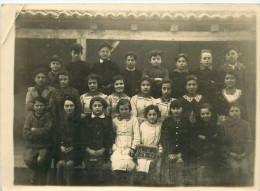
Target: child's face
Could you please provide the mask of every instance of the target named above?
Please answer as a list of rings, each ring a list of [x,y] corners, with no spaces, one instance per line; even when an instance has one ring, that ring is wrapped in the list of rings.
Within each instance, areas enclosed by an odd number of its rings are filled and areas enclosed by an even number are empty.
[[[205,66],[208,67],[208,66],[212,65],[212,57],[211,53],[207,52],[205,52],[201,54],[201,59],[200,63]]]
[[[230,108],[229,115],[232,119],[240,119],[241,113],[240,109],[237,107],[233,106]]]
[[[132,56],[127,56],[125,63],[126,63],[126,67],[129,69],[134,69],[135,68],[136,62],[135,58]]]
[[[123,104],[125,105],[120,105],[119,108],[119,112],[122,118],[123,117],[124,118],[129,116],[130,114],[129,104]]]
[[[210,110],[207,108],[202,108],[200,114],[201,119],[205,122],[209,121],[211,117],[211,115],[212,115]]]
[[[66,100],[64,104],[64,110],[67,115],[71,115],[75,110],[75,106],[73,102],[69,100]]]
[[[230,51],[226,53],[225,57],[226,61],[230,63],[231,64],[235,64],[237,61],[238,57],[239,57],[237,52],[236,51],[232,49],[231,51],[230,49]]]
[[[170,97],[171,95],[172,88],[170,83],[163,83],[162,86],[162,96],[165,97]]]
[[[102,60],[106,60],[110,58],[111,54],[111,50],[107,47],[104,47],[100,49],[99,52],[99,56]]]
[[[234,87],[236,82],[236,80],[234,76],[230,74],[226,74],[224,81],[225,86],[228,87]]]
[[[92,106],[92,110],[94,114],[94,115],[99,116],[103,114],[103,106],[101,102],[99,101],[95,101]]]
[[[143,82],[142,80],[141,87],[141,92],[145,94],[151,93],[150,92],[150,82],[145,80]]]
[[[77,52],[74,50],[72,50],[71,53],[72,61],[74,62],[82,60],[81,59],[82,52],[81,54],[81,52]]]
[[[46,75],[42,73],[38,73],[35,77],[35,80],[34,78],[36,85],[40,86],[44,86],[46,84],[47,80],[47,79]]]
[[[89,79],[88,82],[89,91],[92,92],[93,92],[97,91],[98,87],[98,83],[96,79]]]
[[[158,56],[152,56],[150,60],[150,62],[152,65],[152,66],[156,67],[160,65],[161,65],[162,62],[161,57],[161,56],[157,55]]]
[[[45,107],[44,103],[37,101],[35,101],[34,106],[34,110],[37,115],[39,115],[43,113],[45,108]]]
[[[195,80],[191,80],[189,81],[188,81],[185,87],[189,94],[195,94],[197,90],[198,86],[196,81]]]
[[[61,63],[58,61],[53,61],[50,63],[50,67],[52,71],[56,73],[57,72],[61,69]]]
[[[114,86],[116,94],[117,93],[122,93],[124,90],[124,81],[122,80],[117,80],[116,82],[115,80]]]
[[[173,107],[172,109],[171,107],[171,112],[173,117],[180,117],[181,116],[183,112],[183,108],[181,107]]]
[[[59,75],[60,88],[61,86],[63,88],[68,87],[69,83],[69,77],[66,75]]]
[[[180,57],[176,63],[176,67],[180,70],[182,70],[186,69],[187,65],[186,59],[184,57]]]
[[[158,116],[155,110],[150,110],[147,114],[147,118],[150,123],[152,123],[152,124],[157,122]]]

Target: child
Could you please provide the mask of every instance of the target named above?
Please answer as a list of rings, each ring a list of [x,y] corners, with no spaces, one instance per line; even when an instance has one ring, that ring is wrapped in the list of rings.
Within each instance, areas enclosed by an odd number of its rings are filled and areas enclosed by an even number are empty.
[[[213,65],[212,54],[210,50],[205,50],[205,49],[201,51],[201,55],[200,64],[199,68],[195,73],[198,78],[199,87],[198,88],[198,93],[204,95],[207,100],[210,104],[213,104],[214,98],[216,93],[217,85],[216,80],[217,82],[217,74],[213,67]]]
[[[187,66],[188,58],[186,54],[182,54],[182,53],[176,56],[178,57],[175,58],[176,64],[176,68],[172,74],[171,72],[170,79],[172,79],[175,88],[174,91],[174,97],[178,99],[187,93],[186,89],[185,88],[185,80],[188,75],[190,75],[190,73],[188,70]]]
[[[160,112],[157,106],[151,105],[149,105],[149,106],[145,108],[145,116],[147,119],[147,121],[143,122],[140,127],[140,136],[141,144],[147,146],[154,146],[158,148],[157,158],[158,156],[159,158],[162,154],[162,147],[159,143],[160,138],[161,134],[161,124],[159,121],[160,116]],[[138,165],[137,166],[138,178],[138,183],[142,183],[143,182],[145,184],[149,183],[150,184],[154,184],[158,182],[156,175],[156,168],[157,164],[156,163],[157,161],[144,158],[138,158],[137,161]]]
[[[50,64],[49,65],[51,70],[48,74],[49,85],[52,87],[56,88],[56,90],[59,86],[59,81],[58,74],[62,67],[62,62],[58,55],[53,55],[50,61]]]
[[[35,71],[34,77],[35,76],[34,80],[35,82],[35,86],[33,87],[29,87],[26,96],[26,110],[28,111],[32,111],[34,106],[33,99],[39,96],[43,97],[46,101],[45,109],[47,110],[49,109],[49,105],[48,103],[51,96],[55,88],[51,87],[47,85],[47,75],[45,70],[41,69]]]
[[[87,81],[88,89],[89,91],[86,93],[80,96],[81,107],[82,109],[81,117],[83,118],[87,117],[85,116],[92,113],[92,112],[90,108],[90,102],[93,97],[100,97],[104,99],[108,98],[106,97],[108,96],[98,91],[100,85],[100,81],[98,76],[95,74],[90,74],[87,78],[86,83]]]
[[[89,179],[91,183],[105,183],[105,182],[109,176],[109,172],[106,172],[103,167],[108,161],[110,156],[110,150],[114,141],[114,136],[112,124],[112,121],[110,117],[105,116],[105,111],[107,107],[107,104],[105,100],[99,97],[94,97],[90,102],[90,108],[93,112],[85,117],[83,121],[82,131],[81,135],[83,136],[82,139],[85,150],[84,162],[86,166]]]
[[[186,139],[188,140],[190,136],[188,134],[190,125],[188,121],[183,118],[183,108],[181,102],[178,100],[173,100],[170,105],[170,113],[172,117],[165,119],[162,124],[162,132],[160,141],[162,145],[164,152],[163,151],[162,173],[164,184],[168,185],[183,186],[184,184],[183,172],[184,164],[185,155],[187,148],[187,144],[185,140]]]
[[[163,80],[161,86],[162,97],[157,99],[154,101],[154,105],[157,105],[161,113],[161,121],[162,121],[169,116],[170,108],[170,103],[175,100],[177,99],[173,98],[172,97],[172,92],[173,86],[171,81],[167,80]]]
[[[249,181],[252,177],[252,173],[250,177],[250,164],[251,166],[250,156],[252,145],[252,138],[249,123],[241,119],[241,110],[239,104],[231,104],[229,111],[229,117],[221,125],[222,130],[224,134],[223,135],[224,142],[227,158],[227,165],[228,163],[226,178],[229,184],[237,186],[242,185],[248,185]]]
[[[241,54],[238,48],[234,46],[228,46],[225,50],[225,57],[226,63],[220,67],[219,72],[219,76],[223,75],[227,71],[231,69],[236,71],[240,80],[238,84],[237,83],[237,87],[243,91],[244,89],[246,92],[247,82],[247,73],[246,68],[243,64],[238,61],[238,59],[241,55]]]
[[[163,80],[167,80],[169,79],[169,75],[168,70],[165,69],[161,67],[162,60],[161,53],[162,55],[161,51],[156,50],[152,50],[150,53],[150,63],[152,66],[148,68],[144,69],[143,73],[143,77],[149,77],[152,83],[151,85],[152,87],[151,91],[151,95],[156,98],[159,98],[160,96],[160,91],[157,91],[161,88],[159,88],[162,81]]]
[[[77,146],[78,141],[80,125],[81,125],[80,120],[76,115],[76,111],[80,108],[77,108],[76,100],[77,99],[68,97],[66,98],[65,98],[62,105],[64,105],[64,110],[65,114],[56,131],[56,145],[58,148],[58,154],[57,173],[56,177],[58,186],[59,185],[72,185],[73,183],[73,177],[75,160],[76,155],[75,151],[76,151],[78,144]]]
[[[118,116],[119,113],[118,113],[116,109],[117,103],[118,103],[120,99],[126,99],[130,100],[130,96],[129,98],[124,92],[125,87],[124,84],[124,78],[121,76],[115,76],[113,79],[112,83],[113,93],[107,97],[108,106],[108,110],[109,114],[112,118],[112,119]]]
[[[116,63],[112,62],[110,58],[111,54],[111,52],[112,46],[107,42],[105,41],[101,43],[99,47],[99,55],[100,59],[98,62],[94,63],[92,68],[92,72],[96,74],[100,77],[100,82],[101,92],[107,95],[111,94],[112,93],[111,88],[111,81],[114,76],[119,74],[120,73],[119,68]]]
[[[132,173],[135,168],[135,164],[132,157],[134,156],[136,145],[140,144],[140,135],[139,128],[138,119],[131,114],[131,105],[129,99],[120,99],[116,107],[116,109],[119,114],[116,118],[113,119],[113,124],[115,135],[116,133],[115,143],[113,146],[113,153],[111,156],[112,168],[111,168],[113,175],[114,182],[119,183],[128,183],[131,185],[133,179],[133,175]]]
[[[137,61],[136,63],[137,57],[137,56],[135,52],[131,51],[125,54],[125,60],[126,68],[122,71],[121,72],[122,76],[124,76],[125,81],[125,93],[129,96],[131,97],[137,94],[139,90],[138,86],[138,82],[140,81],[142,74],[136,67]]]
[[[145,119],[144,111],[147,106],[153,104],[154,100],[154,98],[150,96],[151,83],[150,78],[145,77],[141,79],[140,86],[140,93],[136,95],[131,98],[131,103],[132,111],[133,115],[137,117],[140,125]]]
[[[53,123],[52,117],[50,113],[45,111],[46,102],[44,98],[40,97],[33,98],[33,109],[26,117],[23,129],[23,136],[26,141],[26,148],[24,154],[24,161],[27,166],[34,171],[33,178],[30,180],[32,184],[46,184],[47,176],[47,172],[50,167],[51,157],[52,139]]]
[[[86,87],[84,83],[85,77],[92,72],[91,71],[89,65],[89,64],[84,61],[81,60],[81,57],[83,53],[83,49],[81,45],[76,43],[73,43],[70,48],[70,52],[72,59],[70,63],[68,64],[67,64],[66,68],[70,74],[71,76],[71,86],[76,89],[77,89],[80,95],[84,93],[85,91],[85,87]]]

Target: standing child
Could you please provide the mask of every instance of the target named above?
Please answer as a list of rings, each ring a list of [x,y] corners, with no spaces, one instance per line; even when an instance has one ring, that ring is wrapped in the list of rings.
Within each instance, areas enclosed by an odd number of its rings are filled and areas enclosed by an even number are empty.
[[[161,67],[162,61],[162,52],[157,50],[152,50],[150,53],[150,63],[152,66],[148,68],[144,69],[143,73],[143,77],[149,77],[152,83],[151,85],[152,87],[151,91],[151,95],[156,98],[159,98],[160,96],[160,85],[162,81],[163,80],[167,80],[169,79],[169,75],[168,70],[165,69]]]
[[[58,74],[62,67],[62,62],[58,55],[53,55],[50,61],[50,64],[49,65],[51,70],[48,74],[49,85],[52,87],[56,88],[56,90],[59,86],[59,81]]]
[[[132,111],[133,115],[137,117],[140,125],[145,119],[145,115],[144,114],[145,108],[149,105],[153,104],[154,100],[154,98],[150,95],[151,83],[150,78],[145,77],[141,79],[140,86],[140,93],[132,97],[131,100]]]
[[[125,67],[123,71],[121,71],[122,76],[124,76],[125,81],[125,93],[129,96],[131,97],[135,95],[139,92],[138,83],[140,80],[142,76],[142,73],[136,68],[137,60],[137,56],[135,52],[131,51],[125,54],[125,59],[126,69]]]
[[[132,184],[133,176],[132,172],[135,170],[135,162],[133,161],[133,157],[136,149],[136,145],[140,144],[140,135],[138,119],[131,114],[131,105],[129,99],[120,99],[116,107],[119,114],[116,118],[113,119],[113,123],[114,131],[116,135],[115,142],[113,146],[113,153],[111,156],[112,168],[112,172],[113,178],[115,183],[127,183]]]
[[[114,142],[114,136],[112,124],[112,119],[104,114],[107,107],[107,104],[105,100],[99,97],[94,97],[90,102],[90,109],[92,109],[92,114],[87,115],[83,120],[82,131],[81,136],[82,134],[83,145],[85,149],[84,163],[85,163],[90,183],[105,183],[109,176],[109,172],[105,171],[103,166],[109,161],[110,155],[110,151]]]
[[[119,114],[117,110],[116,111],[116,107],[120,99],[126,99],[130,100],[130,96],[129,98],[124,92],[125,87],[124,82],[124,78],[121,76],[116,76],[113,78],[112,85],[113,93],[107,97],[108,106],[108,110],[109,114],[112,118],[112,119],[118,116]]]
[[[40,97],[33,98],[33,109],[26,117],[23,129],[23,136],[26,141],[26,148],[24,154],[24,161],[27,166],[34,171],[33,177],[31,180],[31,184],[46,184],[47,176],[47,172],[50,167],[51,159],[51,149],[53,145],[52,141],[53,123],[52,117],[50,113],[45,111],[46,102],[44,98]]]
[[[182,54],[182,52],[180,55],[179,53],[175,59],[177,68],[171,73],[170,78],[171,79],[172,79],[174,86],[174,97],[178,99],[187,93],[186,89],[185,88],[185,80],[188,75],[190,75],[190,72],[189,72],[187,67],[188,57],[186,54]]]
[[[48,110],[49,108],[49,100],[55,88],[51,87],[47,85],[47,75],[45,70],[41,69],[40,69],[36,71],[35,72],[34,76],[35,86],[33,87],[29,87],[26,96],[26,110],[28,111],[32,111],[34,107],[33,99],[40,96],[44,98],[46,101],[45,109]]]

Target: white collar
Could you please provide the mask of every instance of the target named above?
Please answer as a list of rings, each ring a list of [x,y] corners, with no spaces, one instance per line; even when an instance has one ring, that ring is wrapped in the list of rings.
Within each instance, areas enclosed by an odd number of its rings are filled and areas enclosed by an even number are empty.
[[[134,69],[130,69],[126,67],[126,70],[129,71],[135,71],[135,67]]]
[[[91,115],[91,118],[96,118],[94,117],[99,118],[105,118],[105,114],[103,113],[102,115],[98,116],[96,116],[93,112]]]
[[[201,100],[202,96],[203,95],[196,95],[195,97],[191,97],[187,95],[182,96],[189,102],[192,102],[193,99],[197,101],[198,102]]]
[[[103,63],[104,61],[104,60],[100,58],[100,63]],[[109,59],[108,59],[106,60],[111,60]]]

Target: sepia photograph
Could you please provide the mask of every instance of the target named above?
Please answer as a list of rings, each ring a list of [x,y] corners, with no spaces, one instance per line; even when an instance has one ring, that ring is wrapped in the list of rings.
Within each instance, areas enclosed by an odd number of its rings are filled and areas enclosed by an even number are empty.
[[[259,28],[259,8],[257,4],[144,4],[111,4],[45,4],[3,5],[1,12],[2,31],[1,42],[1,81],[1,120],[1,153],[2,181],[8,180],[2,177],[8,168],[12,172],[8,181],[14,186],[34,186],[38,188],[45,186],[91,186],[95,188],[99,186],[142,187],[183,187],[252,188],[259,184],[255,178],[260,175],[256,158],[257,136],[257,61],[257,35]]]

